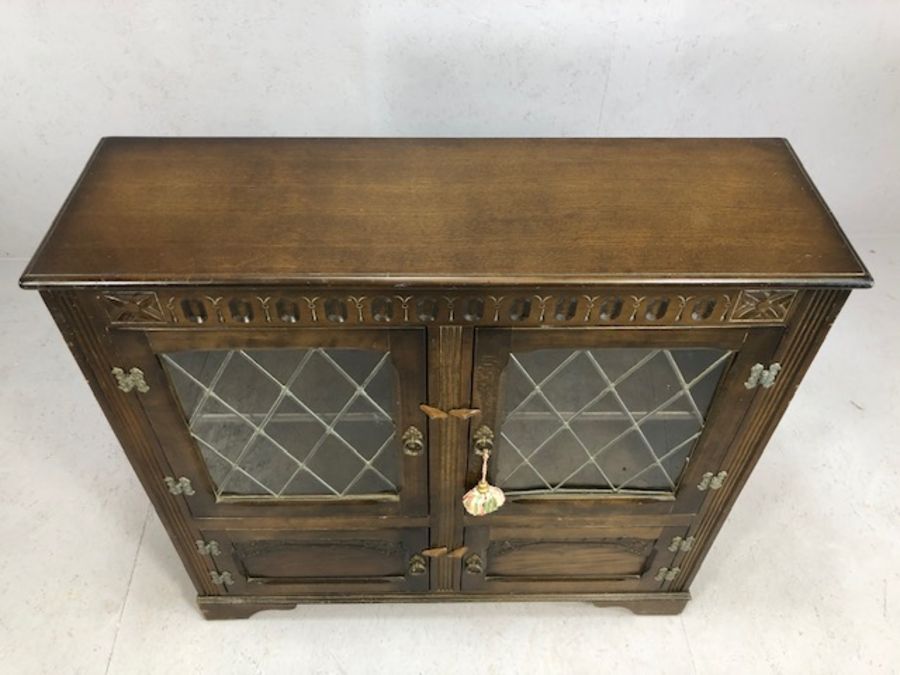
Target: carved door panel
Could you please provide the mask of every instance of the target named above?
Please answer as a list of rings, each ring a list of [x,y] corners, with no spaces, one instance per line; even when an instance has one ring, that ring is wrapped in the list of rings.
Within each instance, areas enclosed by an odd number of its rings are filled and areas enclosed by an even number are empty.
[[[415,592],[428,591],[428,559],[419,553],[427,546],[427,529],[404,528],[360,531],[204,531],[197,543],[198,550],[216,568],[211,577],[223,593],[245,595],[311,595],[340,593],[344,595]]]
[[[494,434],[489,471],[491,482],[506,491],[507,503],[493,518],[534,515],[593,516],[614,513],[695,513],[705,497],[711,478],[719,474],[727,449],[758,389],[745,386],[757,364],[769,364],[784,329],[767,327],[746,329],[670,330],[591,330],[477,329],[473,405],[482,410],[482,419],[472,426],[473,437],[482,423]],[[468,486],[476,483],[482,465],[471,440],[469,453]]]
[[[351,330],[303,329],[291,331],[266,330],[238,331],[112,330],[112,339],[124,365],[141,369],[148,389],[132,399],[141,404],[171,471],[171,489],[183,495],[194,516],[385,515],[425,515],[427,511],[427,426],[418,405],[425,397],[425,332],[420,329]]]
[[[467,528],[465,532],[466,555],[462,558],[461,587],[465,592],[510,593],[553,593],[558,594],[621,591],[659,591],[678,574],[671,564],[678,550],[678,544],[687,532],[687,526],[579,527],[563,527],[539,530],[533,528],[487,525]]]

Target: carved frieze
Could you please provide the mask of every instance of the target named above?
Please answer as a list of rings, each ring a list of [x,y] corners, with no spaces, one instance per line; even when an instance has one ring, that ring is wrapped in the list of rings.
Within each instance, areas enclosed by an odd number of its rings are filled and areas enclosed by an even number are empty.
[[[218,291],[214,293],[187,290],[162,293],[162,302],[155,292],[106,293],[100,296],[112,324],[176,324],[180,326],[217,327],[329,326],[352,325],[380,326],[446,324],[513,326],[549,325],[579,327],[604,326],[670,326],[726,325],[731,322],[746,323],[780,323],[786,320],[796,294],[795,290],[711,290],[705,293],[651,292],[645,289],[638,292],[587,293],[576,290],[531,293],[514,290],[503,292],[426,292],[392,293],[363,291],[302,293],[274,290],[263,292]]]

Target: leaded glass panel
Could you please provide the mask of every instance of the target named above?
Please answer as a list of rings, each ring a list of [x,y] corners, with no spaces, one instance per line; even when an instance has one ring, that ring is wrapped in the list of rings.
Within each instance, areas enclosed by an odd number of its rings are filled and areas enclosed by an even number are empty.
[[[672,492],[704,428],[713,396],[733,353],[729,351],[709,348],[655,349],[608,348],[604,349],[546,349],[512,353],[502,375],[502,395],[494,481],[507,492],[548,493],[573,492]]]
[[[216,488],[216,497],[241,496],[276,498],[315,496],[342,498],[364,495],[398,494],[400,455],[393,417],[397,404],[396,373],[388,352],[358,349],[319,348],[315,349],[272,349],[169,352],[161,355],[162,364],[172,382],[185,419]]]

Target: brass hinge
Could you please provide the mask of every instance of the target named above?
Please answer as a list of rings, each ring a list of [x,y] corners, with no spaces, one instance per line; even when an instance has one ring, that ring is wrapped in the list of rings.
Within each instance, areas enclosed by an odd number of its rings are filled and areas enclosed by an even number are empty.
[[[680,571],[680,567],[667,568],[669,567],[661,567],[658,571],[654,579],[659,582],[666,581],[671,581],[676,578]]]
[[[752,366],[749,377],[743,385],[748,389],[753,389],[759,385],[766,389],[772,387],[775,383],[777,377],[782,368],[780,363],[774,362],[767,369],[762,364],[758,363]]]
[[[223,586],[230,586],[234,584],[233,578],[230,572],[226,571],[220,573],[216,572],[210,572],[210,578],[213,584]]]
[[[691,550],[695,540],[694,536],[683,538],[679,536],[675,536],[670,543],[667,549],[671,552],[677,552],[679,551],[686,552]]]
[[[716,474],[709,472],[704,473],[699,484],[697,486],[698,491],[717,490],[722,487],[728,475],[726,471],[721,471]]]
[[[185,477],[181,477],[177,479],[168,476],[163,479],[169,490],[169,492],[174,495],[182,495],[191,496],[195,494],[195,492],[189,479]]]
[[[202,540],[196,540],[197,551],[202,555],[217,556],[221,554],[221,550],[217,541],[213,540],[206,542]]]
[[[118,388],[122,391],[127,393],[135,389],[141,393],[145,393],[149,391],[149,386],[146,384],[143,371],[136,367],[132,367],[127,373],[121,368],[117,367],[113,367],[110,372],[116,379]]]

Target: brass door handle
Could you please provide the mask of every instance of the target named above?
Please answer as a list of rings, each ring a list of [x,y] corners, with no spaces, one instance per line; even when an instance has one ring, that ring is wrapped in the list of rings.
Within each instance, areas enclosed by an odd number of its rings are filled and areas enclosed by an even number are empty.
[[[477,554],[472,554],[466,558],[463,562],[466,574],[479,575],[484,574],[484,563],[482,558]]]
[[[426,560],[421,554],[416,554],[411,556],[408,563],[408,574],[411,576],[420,576],[426,574],[428,569]]]
[[[494,435],[492,430],[484,424],[475,431],[473,436],[474,442],[474,448],[477,455],[485,457],[485,462],[493,450],[494,444]]]
[[[414,426],[410,426],[405,431],[401,437],[401,441],[404,453],[410,456],[418,456],[424,451],[424,437],[421,431]]]

